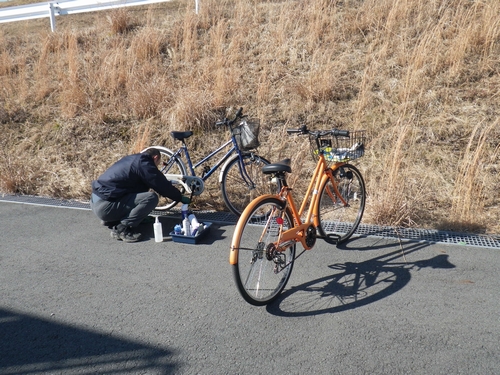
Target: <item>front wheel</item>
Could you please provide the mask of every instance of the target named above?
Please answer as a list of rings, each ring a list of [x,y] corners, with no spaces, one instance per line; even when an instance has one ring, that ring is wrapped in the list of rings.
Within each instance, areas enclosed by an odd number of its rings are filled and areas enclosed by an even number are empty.
[[[237,156],[230,160],[222,172],[221,179],[221,192],[225,203],[229,210],[239,217],[247,205],[256,197],[266,194],[277,194],[280,189],[277,182],[272,182],[269,176],[262,173],[262,167],[271,163],[265,159],[255,154],[244,154],[242,157],[242,164],[240,164],[240,158]]]
[[[282,251],[277,251],[276,246],[282,232],[293,227],[293,217],[289,209],[284,207],[284,203],[276,197],[268,197],[262,199],[258,198],[251,203],[240,217],[233,236],[230,258],[232,266],[234,279],[241,295],[248,303],[258,306],[268,304],[277,298],[288,282],[294,263],[296,247],[295,242]]]
[[[161,161],[158,167],[159,170],[165,175],[173,174],[178,175],[187,175],[186,167],[180,158],[174,157],[174,152],[168,148],[157,146],[151,146],[142,151],[143,152],[148,149],[155,148],[159,150],[161,155]],[[178,202],[165,197],[160,196],[158,205],[155,210],[166,210],[170,209],[175,206]],[[182,194],[184,194],[185,190],[182,185],[173,185],[178,187]],[[170,181],[174,184],[175,184],[175,181]]]
[[[350,238],[357,228],[362,218],[364,212],[366,195],[365,184],[361,174],[357,168],[349,164],[345,164],[334,170],[332,170],[333,180],[327,178],[320,188],[320,196],[318,204],[318,219],[320,223],[318,227],[318,231],[321,236],[335,239],[337,243],[343,242]],[[335,185],[337,187],[338,195],[335,189]]]

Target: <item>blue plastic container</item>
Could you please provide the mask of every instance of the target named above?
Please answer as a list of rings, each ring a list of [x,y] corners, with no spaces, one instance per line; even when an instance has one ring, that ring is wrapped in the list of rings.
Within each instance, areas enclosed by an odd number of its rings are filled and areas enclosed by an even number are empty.
[[[181,234],[177,234],[173,231],[169,233],[169,234],[174,242],[181,243],[192,244],[196,244],[202,239],[209,233],[212,223],[208,222],[203,222],[204,228],[201,232],[197,232],[195,236],[188,236]]]

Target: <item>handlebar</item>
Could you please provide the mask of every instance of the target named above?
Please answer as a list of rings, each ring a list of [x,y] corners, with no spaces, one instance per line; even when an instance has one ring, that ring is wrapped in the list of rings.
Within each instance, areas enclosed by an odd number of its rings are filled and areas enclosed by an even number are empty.
[[[349,137],[349,131],[345,130],[334,129],[328,130],[316,130],[318,131],[309,130],[305,124],[296,129],[287,129],[287,133],[290,134],[312,135],[316,137],[318,137],[328,135],[347,137]]]
[[[224,119],[224,120],[216,122],[216,125],[219,126],[226,125],[231,126],[239,119],[244,117],[246,116],[242,115],[243,109],[241,106],[238,111],[236,113],[234,119],[230,120],[227,118]]]

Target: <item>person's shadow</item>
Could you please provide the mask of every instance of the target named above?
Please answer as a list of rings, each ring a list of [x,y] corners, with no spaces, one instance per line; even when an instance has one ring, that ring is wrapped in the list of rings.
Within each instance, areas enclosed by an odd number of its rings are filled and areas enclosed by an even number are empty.
[[[0,309],[0,373],[5,374],[66,373],[98,374],[109,373],[152,373],[165,375],[178,373],[183,366],[172,358],[176,353],[174,349],[160,347],[122,338],[106,332],[99,332],[59,322],[55,319],[46,319],[7,309]]]

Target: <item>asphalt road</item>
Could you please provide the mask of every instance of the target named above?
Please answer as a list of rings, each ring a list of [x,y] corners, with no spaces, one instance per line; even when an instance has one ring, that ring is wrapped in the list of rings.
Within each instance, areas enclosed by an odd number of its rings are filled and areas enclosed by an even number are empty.
[[[229,244],[233,231],[233,225],[214,225],[209,236],[199,245],[177,244],[167,237],[163,243],[155,243],[153,238],[133,244],[114,241],[90,211],[1,202],[0,210],[0,374],[387,374],[500,374],[500,249],[399,241],[377,237],[358,238],[339,249],[319,240],[315,248],[297,260],[289,284],[279,300],[267,307],[252,307],[238,295],[228,262]],[[176,220],[162,218],[165,234],[171,230]],[[152,223],[143,229],[152,236]]]

